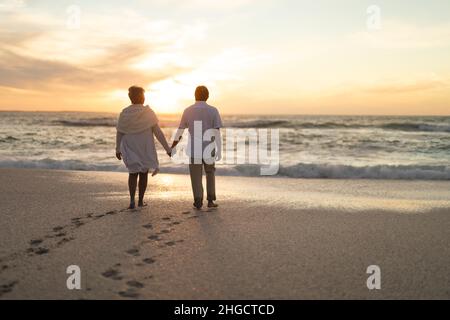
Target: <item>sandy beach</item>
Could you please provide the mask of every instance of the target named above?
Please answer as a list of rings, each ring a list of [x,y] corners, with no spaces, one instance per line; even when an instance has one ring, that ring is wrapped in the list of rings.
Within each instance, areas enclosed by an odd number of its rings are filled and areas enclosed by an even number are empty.
[[[450,181],[318,180],[271,178],[217,177],[219,209],[197,211],[192,209],[190,182],[187,176],[162,174],[149,180],[147,200],[149,207],[139,211],[127,211],[127,173],[15,169],[0,169],[0,299],[337,299],[450,299]],[[66,267],[77,264],[81,269],[82,290],[68,290],[66,286]],[[381,269],[382,290],[368,290],[366,267],[377,264]]]

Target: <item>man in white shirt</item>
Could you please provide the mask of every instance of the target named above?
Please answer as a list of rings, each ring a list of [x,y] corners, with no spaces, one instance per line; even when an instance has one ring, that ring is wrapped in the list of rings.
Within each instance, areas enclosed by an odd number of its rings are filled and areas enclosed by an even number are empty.
[[[221,157],[221,138],[219,129],[223,126],[219,112],[215,107],[211,106],[206,103],[209,97],[209,90],[204,86],[198,86],[195,91],[196,103],[184,110],[176,136],[172,146],[173,149],[181,139],[183,133],[186,128],[189,130],[189,140],[187,150],[190,161],[189,168],[194,198],[194,207],[200,209],[203,205],[203,196],[202,171],[204,167],[206,174],[208,208],[219,207],[214,201],[216,200],[215,185],[215,161],[219,161]]]

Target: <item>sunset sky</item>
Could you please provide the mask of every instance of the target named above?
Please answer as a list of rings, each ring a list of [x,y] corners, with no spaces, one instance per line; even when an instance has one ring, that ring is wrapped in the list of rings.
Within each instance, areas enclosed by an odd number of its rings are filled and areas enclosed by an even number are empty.
[[[134,84],[146,87],[148,103],[159,113],[178,113],[192,102],[195,86],[201,84],[208,86],[211,92],[210,103],[216,106],[225,114],[237,113],[266,114],[450,114],[450,0],[390,0],[382,1],[346,0],[339,1],[263,0],[158,0],[98,1],[76,0],[67,1],[33,0],[28,1],[0,0],[0,110],[56,110],[118,112],[128,104],[127,88]],[[379,24],[373,23],[378,21],[371,5],[381,10]]]

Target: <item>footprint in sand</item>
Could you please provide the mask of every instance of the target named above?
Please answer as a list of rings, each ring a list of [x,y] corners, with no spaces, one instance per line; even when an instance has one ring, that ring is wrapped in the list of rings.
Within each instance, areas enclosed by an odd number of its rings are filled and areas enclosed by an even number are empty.
[[[148,238],[148,239],[157,241],[160,240],[159,236],[157,235],[150,235]]]
[[[17,281],[13,281],[3,285],[0,285],[0,298],[3,294],[11,292],[16,284],[19,282]]]
[[[143,288],[144,286],[145,285],[137,281],[133,280],[130,281],[128,281],[127,284],[128,286],[136,288]]]
[[[49,249],[48,248],[40,247],[38,248],[29,248],[27,251],[31,253],[33,253],[37,255],[43,255],[48,253],[49,251]]]
[[[163,217],[162,220],[167,221],[171,220],[171,218],[169,217]]]
[[[56,232],[60,231],[64,229],[64,227],[60,226],[56,226],[58,227],[54,227],[53,230],[55,232]]]
[[[139,256],[140,254],[139,249],[133,248],[126,251],[126,253],[127,253],[134,256]]]
[[[138,298],[139,296],[139,294],[137,292],[129,290],[125,291],[122,291],[118,293],[121,297],[130,298]]]
[[[156,262],[156,260],[152,258],[146,258],[142,260],[144,261],[142,262],[145,262],[147,264],[152,264]]]
[[[57,244],[57,246],[60,246],[71,241],[75,239],[76,238],[70,237],[72,238],[64,238],[60,240]]]
[[[174,246],[176,243],[174,241],[171,241],[164,243],[168,246]]]
[[[166,234],[170,233],[170,230],[165,229],[160,232],[162,234]]]
[[[74,223],[72,224],[74,224],[76,228],[78,228],[84,225],[86,223],[76,220],[78,221],[74,221]]]
[[[185,211],[181,213],[184,215],[186,215],[192,213],[189,211]]]
[[[30,245],[35,246],[40,244],[44,241],[40,239],[35,239],[37,240],[32,240],[28,243],[30,243]]]
[[[123,278],[124,277],[120,276],[120,272],[114,269],[110,269],[102,273],[103,276],[107,278],[110,278],[114,280],[122,280]]]
[[[150,224],[143,225],[142,227],[148,229],[152,229],[153,228],[152,224],[148,223]]]
[[[55,234],[54,237],[62,237],[66,236],[66,232],[62,232]]]
[[[116,210],[112,211],[106,212],[106,215],[113,215],[118,214],[118,211],[114,211]]]

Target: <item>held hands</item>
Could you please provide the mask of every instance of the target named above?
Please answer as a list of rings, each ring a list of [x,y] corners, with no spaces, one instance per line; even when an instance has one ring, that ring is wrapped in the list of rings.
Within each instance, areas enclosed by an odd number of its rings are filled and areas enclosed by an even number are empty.
[[[170,151],[167,151],[168,156],[171,157],[172,157],[173,153],[174,150],[173,150],[178,144],[181,140],[181,137],[179,137],[179,140],[174,140],[170,148]]]

